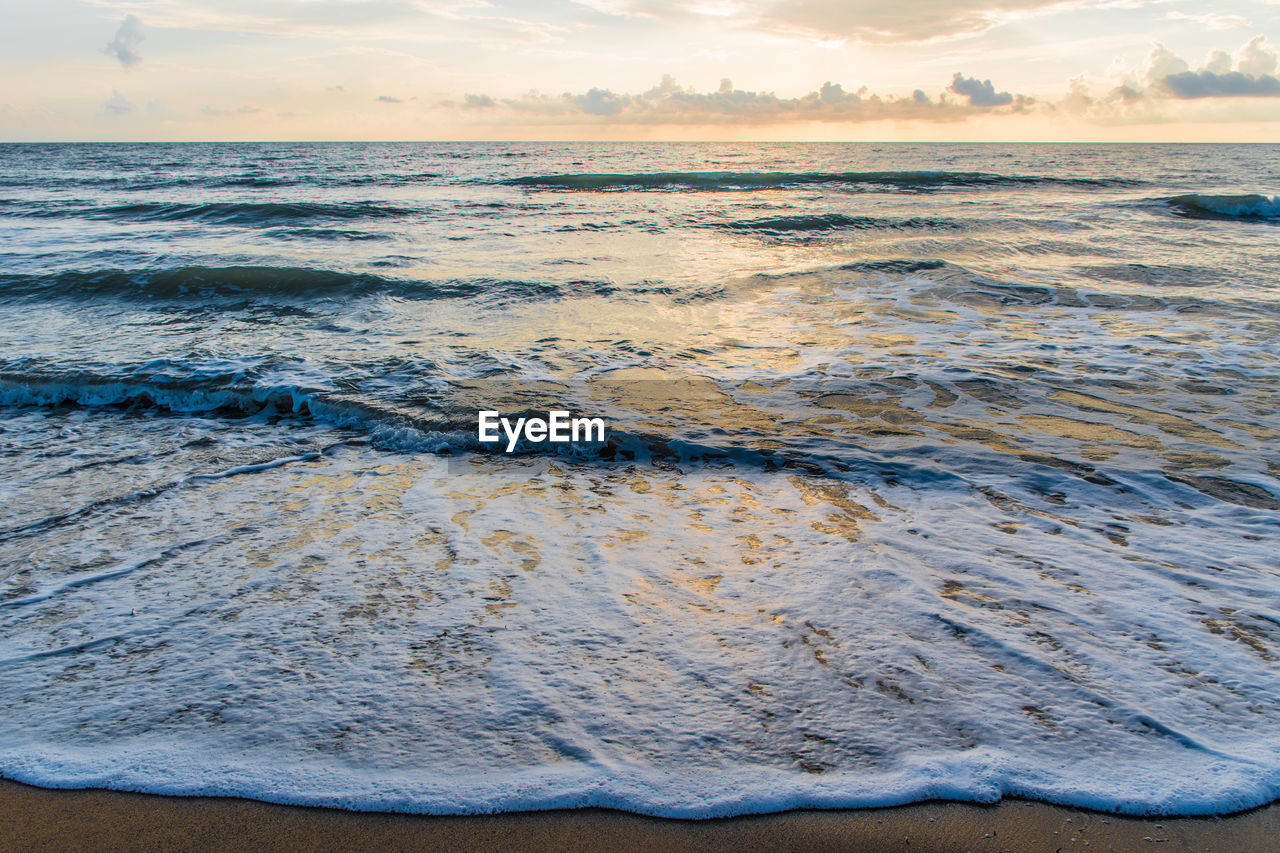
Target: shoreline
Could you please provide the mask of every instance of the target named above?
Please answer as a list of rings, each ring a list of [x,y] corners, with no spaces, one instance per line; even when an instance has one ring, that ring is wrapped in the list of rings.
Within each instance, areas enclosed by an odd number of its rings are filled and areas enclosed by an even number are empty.
[[[219,850],[228,847],[263,850],[608,850],[612,853],[664,850],[739,851],[743,849],[885,851],[1015,851],[1029,853],[1086,850],[1232,851],[1280,849],[1280,801],[1225,817],[1135,818],[1012,798],[993,805],[935,801],[883,808],[822,811],[805,810],[704,820],[664,819],[598,808],[460,816],[431,816],[284,805],[227,797],[183,797],[92,789],[45,789],[0,778],[0,850],[124,850],[148,849]]]

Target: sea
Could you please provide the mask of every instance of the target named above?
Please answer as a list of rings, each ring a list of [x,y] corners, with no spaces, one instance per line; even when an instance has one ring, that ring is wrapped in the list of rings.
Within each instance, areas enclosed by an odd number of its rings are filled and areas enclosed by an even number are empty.
[[[461,813],[601,806],[676,818],[1015,796],[1130,814],[1217,814],[1268,803],[1280,795],[1280,145],[195,143],[191,144],[9,144],[0,154],[0,776],[38,785],[243,797],[362,810]],[[478,412],[528,417],[559,410],[604,421],[604,441],[488,443],[478,440]]]

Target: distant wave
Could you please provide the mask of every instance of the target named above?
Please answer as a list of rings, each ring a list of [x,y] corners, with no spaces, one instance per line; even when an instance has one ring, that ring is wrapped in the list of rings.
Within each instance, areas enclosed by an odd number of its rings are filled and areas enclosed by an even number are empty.
[[[344,203],[290,202],[216,202],[192,204],[151,202],[101,207],[84,211],[89,218],[152,221],[182,221],[189,220],[217,224],[242,225],[285,225],[320,220],[351,220],[401,217],[416,213],[416,209],[365,201]]]
[[[1189,194],[1163,199],[1164,204],[1175,214],[1189,218],[1206,219],[1231,219],[1280,221],[1280,196],[1269,197],[1258,194],[1224,195]]]
[[[0,213],[17,217],[47,219],[82,218],[101,220],[159,222],[176,222],[191,221],[211,224],[249,226],[298,226],[318,222],[348,222],[366,219],[398,218],[424,212],[422,208],[403,207],[370,201],[329,203],[311,202],[209,202],[205,203],[151,202],[98,206],[66,201],[30,201],[0,200]]]
[[[80,174],[71,176],[30,173],[0,177],[0,187],[21,188],[40,187],[112,189],[126,191],[145,191],[187,188],[274,188],[297,187],[334,188],[362,186],[401,186],[426,182],[442,177],[441,173],[427,172],[400,174],[393,173],[362,175],[305,174],[283,175],[254,174],[250,173],[198,176],[183,174],[163,176],[150,172],[146,173],[109,175],[103,174]]]
[[[244,175],[220,177],[216,176],[197,180],[186,185],[197,185],[211,188],[230,187],[251,187],[260,188],[308,186],[329,188],[361,186],[398,186],[426,181],[441,177],[441,173],[433,172],[408,174],[354,175],[336,177],[321,175],[296,175],[287,177],[271,175]]]
[[[719,172],[674,172],[619,174],[573,174],[526,176],[502,181],[508,185],[548,189],[596,191],[637,189],[652,190],[734,190],[783,188],[811,185],[836,185],[871,187],[908,192],[918,192],[949,188],[1051,185],[1090,188],[1114,186],[1131,186],[1139,182],[1115,178],[1079,178],[1007,175],[978,172],[911,171],[815,172]]]
[[[767,234],[815,233],[846,230],[909,229],[956,229],[962,227],[954,220],[916,217],[897,219],[829,213],[825,214],[784,216],[735,221],[720,223],[718,227],[729,230]]]
[[[696,299],[714,295],[714,288],[704,292],[679,294],[669,288],[654,284],[619,285],[600,280],[584,280],[559,283],[503,279],[425,280],[403,279],[314,268],[254,266],[211,267],[189,266],[163,269],[71,271],[44,275],[0,275],[0,297],[69,299],[106,298],[199,299],[213,297],[297,298],[384,295],[421,300],[483,296],[488,299],[547,299],[570,296],[647,294],[669,295],[679,299]]]

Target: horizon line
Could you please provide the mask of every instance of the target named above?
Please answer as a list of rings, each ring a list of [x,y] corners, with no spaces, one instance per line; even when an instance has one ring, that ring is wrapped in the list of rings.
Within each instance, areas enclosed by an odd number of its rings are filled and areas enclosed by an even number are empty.
[[[508,144],[541,145],[575,144],[594,145],[660,144],[675,145],[1001,145],[1095,145],[1118,146],[1151,145],[1245,145],[1278,146],[1280,141],[1240,140],[969,140],[962,139],[942,140],[884,140],[724,139],[691,140],[687,139],[619,139],[597,140],[575,138],[555,139],[281,139],[184,139],[174,140],[152,139],[116,140],[110,139],[0,139],[0,145],[43,145],[76,144],[127,145],[155,144],[159,145],[188,144]]]

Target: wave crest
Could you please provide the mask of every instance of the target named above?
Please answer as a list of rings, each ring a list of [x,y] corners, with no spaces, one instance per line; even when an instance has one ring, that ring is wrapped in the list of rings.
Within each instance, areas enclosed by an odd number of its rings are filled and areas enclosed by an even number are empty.
[[[1164,203],[1173,213],[1187,218],[1208,219],[1280,221],[1280,196],[1269,197],[1259,194],[1220,195],[1204,194],[1189,194],[1163,199]]]
[[[0,370],[0,406],[28,407],[77,406],[238,420],[256,417],[308,419],[356,434],[378,449],[410,453],[504,453],[504,442],[480,443],[477,433],[475,401],[451,400],[446,396],[429,405],[420,397],[412,407],[264,376],[255,381],[219,370],[189,376],[161,373],[143,376],[115,375],[91,370],[23,369]],[[515,452],[590,459],[603,463],[663,458],[689,461],[730,458],[747,466],[801,465],[812,470],[831,465],[831,460],[811,454],[798,456],[778,450],[760,451],[728,444],[720,445],[685,439],[665,433],[614,428],[603,444],[594,442],[563,444],[533,443],[521,438]],[[506,416],[547,416],[546,408],[503,409]]]

